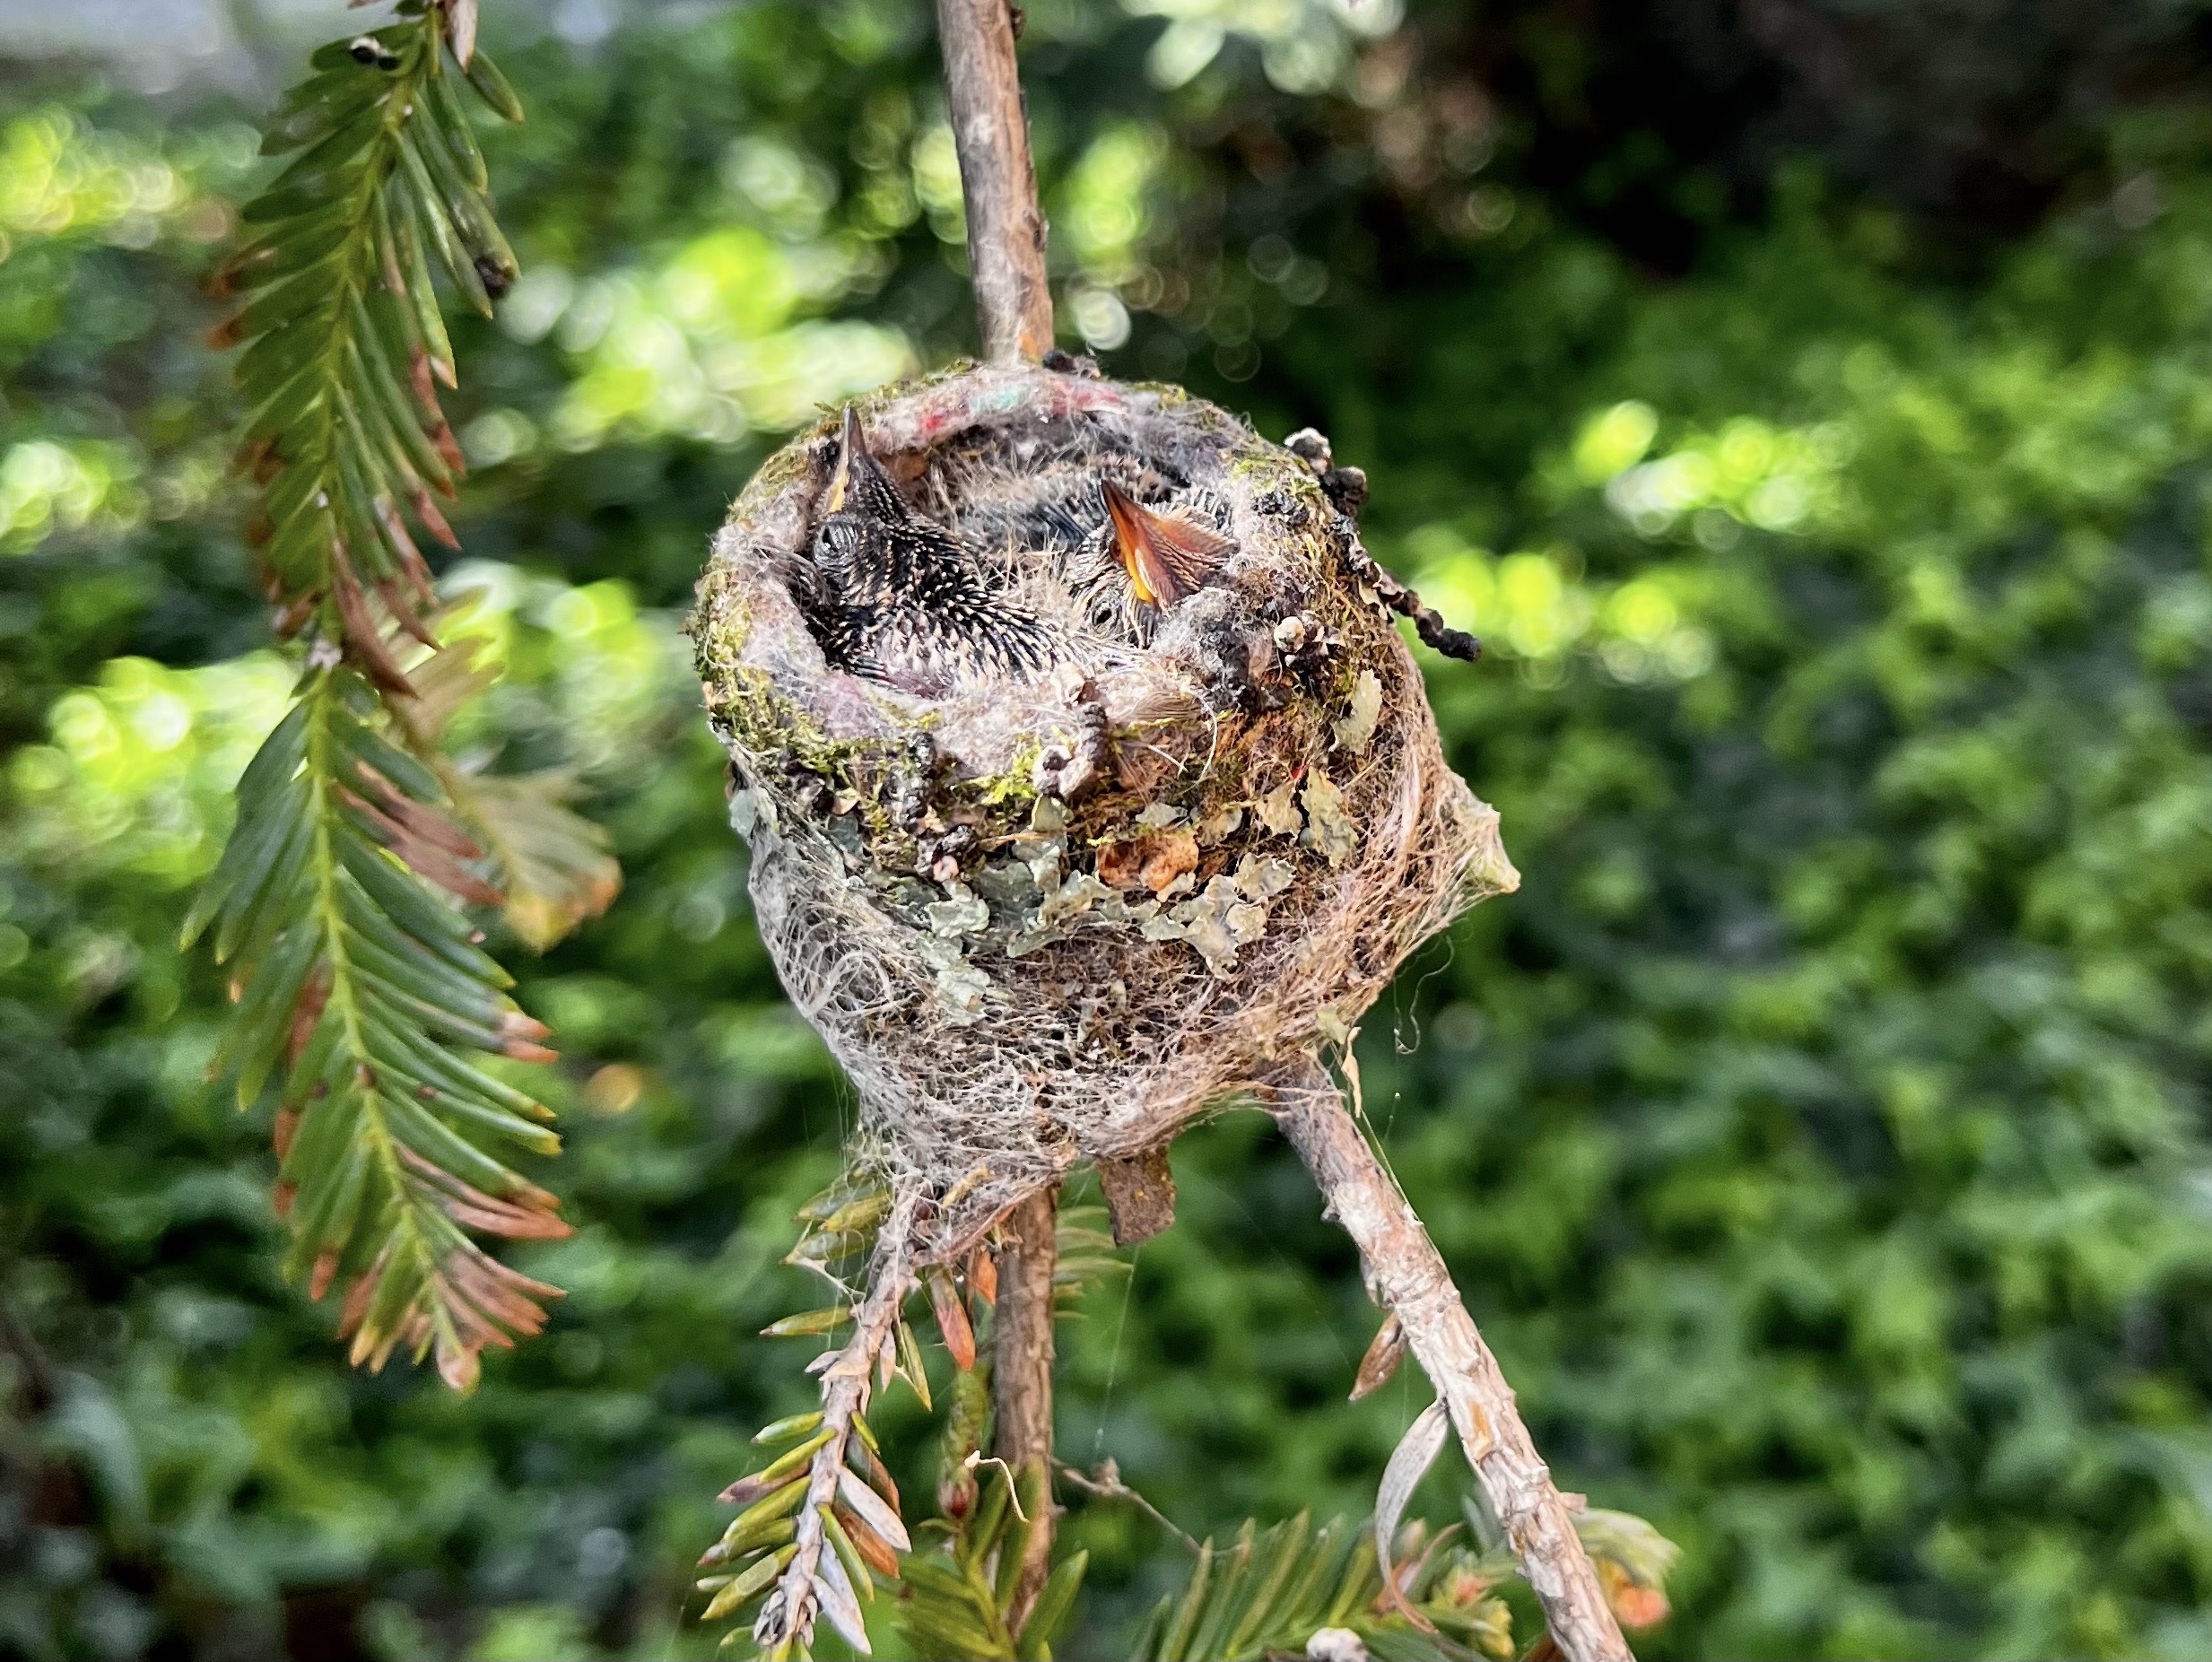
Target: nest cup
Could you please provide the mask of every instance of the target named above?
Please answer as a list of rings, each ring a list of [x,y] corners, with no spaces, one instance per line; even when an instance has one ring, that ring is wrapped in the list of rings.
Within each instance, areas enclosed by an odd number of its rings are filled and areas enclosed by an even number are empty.
[[[918,692],[851,674],[826,657],[810,605],[817,583],[810,550],[839,450],[835,420],[802,435],[763,464],[717,536],[692,623],[706,708],[733,761],[732,822],[752,845],[751,889],[760,931],[793,999],[852,1079],[860,1104],[852,1154],[922,1203],[927,1250],[959,1251],[1006,1207],[1086,1160],[1121,1161],[1163,1148],[1184,1124],[1346,1034],[1410,952],[1474,901],[1517,884],[1495,819],[1446,764],[1419,674],[1381,597],[1319,436],[1276,447],[1227,413],[1170,387],[1117,384],[1076,370],[971,368],[878,394],[858,407],[867,446],[915,509],[960,534],[1011,597],[1081,633],[1064,534],[1103,520],[1097,482],[1109,479],[1225,533],[1232,546],[1204,587],[1165,612],[1144,640],[1100,638],[1033,680],[968,681]]]

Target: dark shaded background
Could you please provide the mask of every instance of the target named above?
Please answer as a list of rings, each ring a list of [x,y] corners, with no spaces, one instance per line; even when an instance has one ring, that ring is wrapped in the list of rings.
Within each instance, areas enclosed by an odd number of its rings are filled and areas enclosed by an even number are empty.
[[[1311,422],[1374,477],[1373,546],[1492,645],[1484,666],[1428,665],[1457,764],[1502,814],[1527,883],[1432,949],[1369,1022],[1366,1101],[1567,1486],[1655,1519],[1685,1550],[1654,1656],[2201,1657],[2212,1653],[2212,1196],[2204,1083],[2212,1045],[2212,19],[2182,0],[1679,0],[1678,4],[1037,0],[1023,48],[1067,335],[1118,373],[1179,378],[1278,435]],[[499,327],[466,326],[457,420],[478,467],[459,522],[511,665],[472,742],[511,763],[579,768],[630,874],[614,913],[520,971],[522,1002],[558,1029],[565,1158],[547,1170],[580,1232],[515,1259],[570,1290],[551,1330],[457,1401],[420,1374],[349,1375],[321,1310],[276,1281],[266,1126],[205,1080],[222,988],[173,934],[227,822],[224,792],[287,685],[248,579],[222,431],[233,416],[196,285],[257,177],[248,122],[299,53],[280,27],[211,64],[122,52],[0,65],[0,1655],[305,1658],[705,1654],[684,1588],[753,1425],[805,1400],[801,1350],[751,1336],[806,1295],[781,1255],[790,1206],[829,1175],[849,1101],[764,963],[676,627],[712,525],[758,458],[818,404],[971,344],[947,146],[922,0],[536,8],[490,3],[485,28],[532,117],[484,140],[527,278]],[[1308,1508],[1362,1514],[1419,1386],[1342,1401],[1372,1324],[1352,1257],[1264,1121],[1236,1116],[1178,1145],[1182,1219],[1064,1334],[1063,1448],[1101,1456],[1196,1533]],[[1093,1565],[1073,1655],[1110,1658],[1178,1561],[1141,1516],[1092,1503],[1070,1519]],[[927,1434],[912,1409],[885,1424],[927,1492]],[[1447,1516],[1464,1475],[1440,1469],[1424,1500]]]

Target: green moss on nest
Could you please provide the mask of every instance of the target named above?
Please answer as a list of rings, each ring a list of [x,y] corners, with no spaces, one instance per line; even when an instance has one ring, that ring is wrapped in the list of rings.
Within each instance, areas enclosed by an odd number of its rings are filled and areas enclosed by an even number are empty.
[[[764,461],[747,488],[747,493],[772,494],[809,474],[812,465],[803,444],[781,448]],[[814,431],[816,437],[826,429],[819,425]]]
[[[709,700],[709,710],[744,749],[756,755],[785,754],[802,769],[831,783],[845,777],[852,763],[875,748],[863,741],[833,739],[804,709],[779,694],[767,673],[738,663],[725,667]]]
[[[692,626],[696,666],[703,679],[710,683],[740,661],[739,645],[751,633],[751,613],[736,596],[726,591],[716,595],[692,615]]]
[[[995,774],[955,783],[955,791],[971,796],[979,805],[988,810],[1020,808],[1025,810],[1040,795],[1035,783],[1035,770],[1046,749],[1041,739],[1023,740],[1006,769]]]
[[[1329,506],[1311,468],[1293,454],[1254,442],[1250,448],[1241,448],[1228,463],[1229,476],[1255,492],[1279,488],[1317,512],[1329,512]]]

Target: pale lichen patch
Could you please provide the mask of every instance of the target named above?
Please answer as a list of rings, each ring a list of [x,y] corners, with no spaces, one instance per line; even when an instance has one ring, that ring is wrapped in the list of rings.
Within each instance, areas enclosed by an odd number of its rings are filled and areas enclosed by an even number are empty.
[[[1300,845],[1320,853],[1332,869],[1340,867],[1357,848],[1358,831],[1346,811],[1345,798],[1339,787],[1317,768],[1310,773],[1301,796],[1309,823]]]
[[[1258,799],[1253,806],[1259,825],[1270,835],[1296,838],[1304,830],[1304,821],[1294,801],[1298,780],[1294,778],[1286,779],[1276,788]]]
[[[1382,689],[1380,680],[1372,669],[1363,667],[1355,677],[1347,714],[1333,725],[1334,747],[1358,755],[1364,754],[1373,740],[1382,709]]]

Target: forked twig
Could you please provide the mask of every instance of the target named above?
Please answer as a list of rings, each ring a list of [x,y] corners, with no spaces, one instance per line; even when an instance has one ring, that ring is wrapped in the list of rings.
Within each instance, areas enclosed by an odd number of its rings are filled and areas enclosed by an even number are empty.
[[[1401,1325],[1411,1349],[1445,1404],[1470,1465],[1546,1616],[1551,1640],[1570,1662],[1633,1662],[1633,1656],[1572,1523],[1572,1516],[1518,1413],[1513,1392],[1467,1312],[1445,1265],[1420,1220],[1345,1109],[1339,1090],[1315,1057],[1308,1057],[1278,1077],[1270,1092],[1275,1116],[1319,1187],[1329,1214],[1354,1240],[1361,1253],[1370,1287]]]
[[[1089,1473],[1065,1460],[1055,1461],[1055,1471],[1072,1487],[1096,1499],[1124,1501],[1135,1506],[1179,1541],[1189,1551],[1197,1553],[1202,1545],[1164,1514],[1142,1493],[1121,1480],[1117,1462],[1109,1458],[1102,1459],[1095,1469]]]

